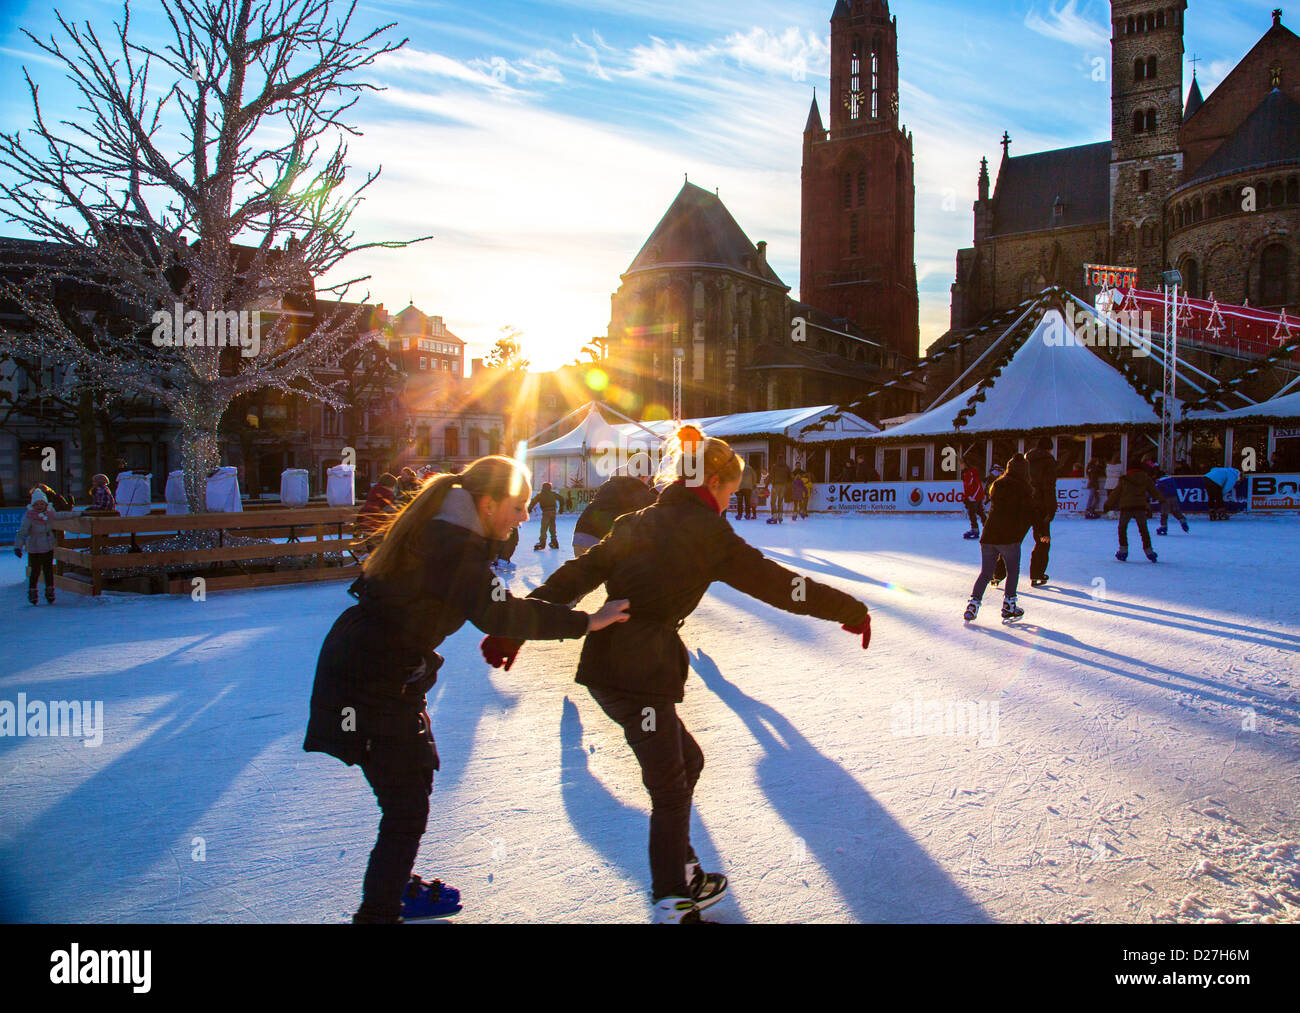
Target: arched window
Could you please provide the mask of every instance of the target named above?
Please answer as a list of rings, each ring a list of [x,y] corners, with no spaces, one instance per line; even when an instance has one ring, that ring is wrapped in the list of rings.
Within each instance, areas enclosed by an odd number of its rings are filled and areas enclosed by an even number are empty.
[[[1254,189],[1256,193],[1257,207],[1262,208],[1269,206],[1269,188],[1266,181],[1258,180],[1254,183]]]
[[[1285,199],[1284,184],[1280,179],[1274,181],[1270,187],[1269,200],[1271,206],[1277,207],[1283,205]]]
[[[871,73],[872,77],[871,98],[871,115],[873,119],[879,118],[879,55],[878,50],[872,52],[871,59]]]
[[[1127,34],[1134,34],[1136,30],[1135,19],[1132,15],[1127,19]]]
[[[1143,248],[1149,248],[1154,245],[1155,229],[1152,223],[1148,222],[1143,224],[1141,231],[1141,242]]]
[[[1135,82],[1144,80],[1146,76],[1146,70],[1147,64],[1145,60],[1141,58],[1137,58],[1134,62],[1133,74]]]
[[[837,355],[842,358],[848,358],[849,355],[847,346],[845,342],[842,341],[838,343],[837,350]]]
[[[1160,10],[1156,15],[1156,28],[1161,28],[1165,27],[1166,21],[1165,10]]]
[[[862,73],[862,42],[860,37],[855,36],[852,43],[850,71],[850,85],[849,106],[850,120],[859,120],[861,113]]]
[[[857,179],[857,185],[858,191],[857,196],[858,206],[861,207],[865,205],[866,201],[866,183],[867,179],[865,170],[860,170]]]
[[[1286,200],[1288,204],[1295,204],[1300,203],[1300,178],[1294,177],[1288,178],[1286,193]]]
[[[1153,55],[1146,60],[1146,67],[1145,76],[1147,80],[1155,79],[1158,75],[1158,60],[1157,56]]]
[[[1289,304],[1289,276],[1291,268],[1291,257],[1289,249],[1280,243],[1274,243],[1264,248],[1261,255],[1260,270],[1260,301],[1263,306],[1283,306]]]
[[[1207,218],[1212,219],[1218,217],[1219,212],[1218,195],[1211,193],[1207,199],[1206,212]]]
[[[1192,217],[1194,222],[1200,222],[1203,218],[1203,206],[1200,198],[1196,198],[1193,202],[1192,209]]]
[[[1153,109],[1148,109],[1145,115],[1145,132],[1155,132],[1157,128],[1157,112]]]
[[[1200,274],[1198,262],[1194,259],[1187,259],[1182,269],[1186,294],[1194,298],[1200,296]]]
[[[1183,228],[1185,222],[1183,206],[1180,204],[1176,210],[1175,223],[1176,221],[1176,228],[1180,229]]]

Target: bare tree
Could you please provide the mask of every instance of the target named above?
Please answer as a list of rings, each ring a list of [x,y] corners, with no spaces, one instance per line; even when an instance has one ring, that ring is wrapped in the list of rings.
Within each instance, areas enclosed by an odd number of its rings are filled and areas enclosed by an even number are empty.
[[[341,300],[364,276],[315,289],[348,255],[373,247],[401,248],[410,242],[357,242],[349,220],[378,171],[350,190],[345,189],[347,136],[360,133],[343,118],[365,91],[378,89],[357,76],[378,58],[405,45],[384,40],[392,24],[359,33],[351,28],[356,3],[344,7],[328,0],[159,0],[169,27],[165,46],[133,41],[129,2],[107,46],[90,23],[72,24],[56,13],[62,33],[45,41],[27,32],[34,45],[61,64],[80,95],[79,119],[50,122],[31,76],[23,71],[35,114],[31,130],[0,136],[0,213],[46,244],[24,281],[0,283],[0,294],[14,301],[30,319],[28,327],[0,327],[0,350],[67,364],[75,384],[98,392],[159,398],[180,422],[187,497],[192,510],[203,509],[206,476],[219,462],[218,432],[225,412],[238,397],[269,386],[344,407],[337,391],[316,376],[318,368],[336,363],[361,309]],[[69,286],[95,286],[135,317],[137,329],[95,329],[91,341],[69,319],[78,310],[57,295]],[[273,314],[271,326],[254,341],[254,327],[264,310]],[[334,305],[311,298],[313,290],[334,295]],[[314,304],[312,313],[288,312]]]

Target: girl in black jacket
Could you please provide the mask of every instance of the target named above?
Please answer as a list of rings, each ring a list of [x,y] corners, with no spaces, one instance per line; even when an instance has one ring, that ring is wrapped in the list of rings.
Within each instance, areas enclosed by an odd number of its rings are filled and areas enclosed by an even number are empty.
[[[994,577],[999,557],[1004,561],[1007,573],[1002,618],[1008,622],[1023,618],[1024,612],[1017,604],[1017,594],[1021,555],[1021,543],[1038,518],[1036,498],[1030,484],[1029,464],[1024,455],[1016,455],[1009,462],[1005,473],[992,484],[990,491],[992,509],[981,538],[982,570],[975,583],[964,617],[967,622],[976,620],[986,587]]]
[[[304,750],[328,753],[349,765],[359,764],[376,795],[383,817],[365,876],[362,905],[352,920],[358,923],[393,922],[455,909],[456,892],[410,875],[427,822],[433,772],[440,767],[424,699],[443,661],[434,648],[468,621],[489,634],[522,638],[569,639],[626,620],[627,602],[610,601],[593,616],[543,601],[514,599],[489,569],[494,547],[526,519],[530,491],[526,472],[509,458],[493,457],[477,461],[461,474],[431,478],[382,533],[382,543],[365,559],[363,575],[350,590],[360,601],[342,614],[327,636],[318,661]]]
[[[551,602],[574,602],[604,583],[611,597],[630,600],[629,622],[593,635],[584,643],[576,679],[621,728],[639,763],[651,798],[650,853],[656,923],[698,922],[700,909],[718,900],[727,884],[724,876],[702,872],[689,841],[691,798],[703,765],[703,753],[677,715],[690,665],[687,651],[677,632],[713,582],[720,580],[783,611],[837,622],[869,644],[870,622],[867,606],[849,595],[796,574],[767,559],[737,535],[722,515],[741,481],[744,464],[724,441],[704,438],[698,430],[682,428],[660,474],[669,483],[653,506],[619,518],[608,536],[582,556],[565,564],[529,596]],[[484,656],[495,666],[510,667],[521,644],[490,637],[483,642]]]

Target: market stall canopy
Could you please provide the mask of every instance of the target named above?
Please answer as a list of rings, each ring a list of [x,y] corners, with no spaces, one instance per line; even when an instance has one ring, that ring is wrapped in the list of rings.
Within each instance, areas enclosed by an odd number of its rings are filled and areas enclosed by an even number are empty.
[[[1161,424],[1159,415],[1122,373],[1087,346],[1062,339],[1069,331],[1064,317],[1058,309],[1048,310],[993,383],[982,391],[977,385],[905,423],[881,433],[875,441],[912,437],[920,440],[957,434],[1046,431],[1109,427],[1116,428]],[[967,425],[959,429],[953,423],[967,406],[974,409]],[[985,399],[970,406],[971,399],[982,393]]]
[[[586,448],[587,454],[601,446],[617,445],[619,441],[618,433],[605,421],[596,407],[592,406],[580,424],[569,433],[549,443],[536,447],[529,447],[526,455],[531,458],[582,457]]]
[[[1227,412],[1201,411],[1188,412],[1189,417],[1199,419],[1231,421],[1258,419],[1263,420],[1293,420],[1300,419],[1300,392],[1292,394]]]
[[[825,443],[862,438],[879,433],[879,428],[858,416],[837,410],[834,406],[813,407],[753,412],[686,420],[700,427],[707,436],[728,440],[765,437],[782,437],[801,444]],[[645,429],[650,430],[662,439],[666,439],[674,433],[675,426],[670,420],[643,424],[644,428],[632,425],[622,425],[615,428],[629,446],[643,446],[651,441]]]

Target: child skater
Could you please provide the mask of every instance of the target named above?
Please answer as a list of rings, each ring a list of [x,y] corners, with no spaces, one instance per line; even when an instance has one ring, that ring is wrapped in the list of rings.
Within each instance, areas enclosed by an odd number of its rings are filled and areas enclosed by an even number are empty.
[[[622,730],[638,762],[652,802],[649,847],[655,924],[699,923],[701,910],[719,900],[727,885],[725,876],[701,870],[689,838],[692,795],[704,764],[703,753],[677,715],[689,669],[688,653],[676,631],[699,603],[711,583],[720,580],[780,610],[836,622],[869,646],[870,621],[867,606],[845,593],[797,575],[765,557],[736,534],[722,515],[741,481],[744,463],[723,440],[705,438],[695,427],[682,427],[671,442],[660,473],[669,483],[653,506],[619,518],[608,536],[582,556],[565,564],[529,596],[555,602],[577,601],[604,582],[610,595],[630,601],[628,623],[593,635],[585,642],[575,679]],[[483,641],[484,657],[496,667],[510,668],[522,644],[490,636]]]
[[[980,523],[987,523],[987,516],[984,509],[986,494],[980,472],[975,457],[972,455],[966,459],[966,466],[961,475],[963,486],[963,499],[972,528],[963,536],[969,540],[979,539],[980,535]]]
[[[1009,461],[1005,473],[994,482],[990,489],[992,508],[981,539],[982,569],[975,583],[964,617],[966,622],[972,622],[977,618],[984,592],[995,574],[998,559],[1005,561],[1006,575],[1002,620],[1013,622],[1023,618],[1024,612],[1017,604],[1017,595],[1021,556],[1021,543],[1035,521],[1037,510],[1034,493],[1030,485],[1030,472],[1027,457],[1018,454]]]
[[[509,458],[491,457],[477,461],[461,474],[436,476],[393,518],[376,549],[365,559],[363,575],[351,589],[360,601],[342,614],[324,640],[317,667],[304,750],[330,754],[349,765],[359,764],[376,797],[383,816],[365,876],[362,903],[353,923],[392,923],[459,911],[459,892],[411,874],[427,821],[433,773],[440,765],[424,699],[444,661],[434,649],[468,621],[490,635],[556,640],[574,638],[626,620],[627,601],[609,601],[592,616],[549,602],[511,598],[488,568],[496,545],[526,520],[530,491],[527,473]]]

